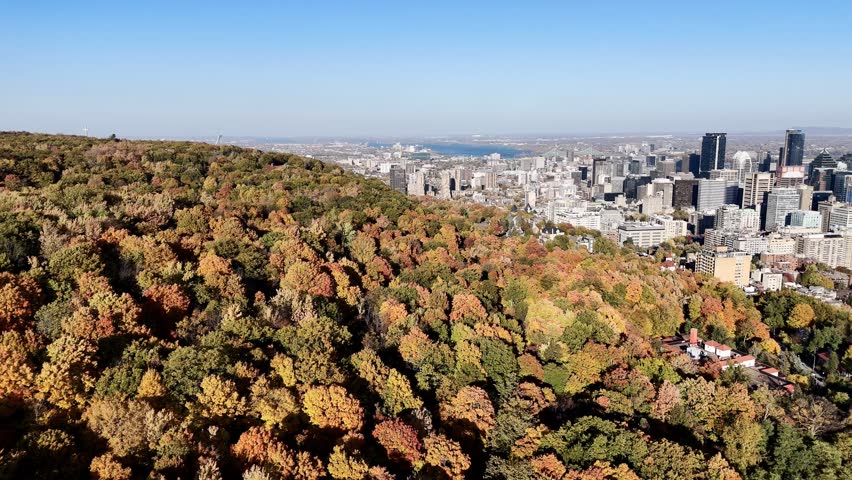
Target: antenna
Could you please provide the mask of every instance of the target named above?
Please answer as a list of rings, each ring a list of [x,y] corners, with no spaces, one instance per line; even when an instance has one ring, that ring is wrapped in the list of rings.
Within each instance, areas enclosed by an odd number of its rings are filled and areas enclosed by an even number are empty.
[[[221,134],[219,134],[216,140],[215,145],[219,145],[223,135]]]
[[[83,128],[84,136],[87,137],[88,137],[89,128],[88,130],[88,128],[84,126]]]

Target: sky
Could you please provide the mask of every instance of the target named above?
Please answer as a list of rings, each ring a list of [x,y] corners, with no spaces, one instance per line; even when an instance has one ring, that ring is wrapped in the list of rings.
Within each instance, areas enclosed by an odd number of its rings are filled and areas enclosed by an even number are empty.
[[[157,1],[133,2],[0,0],[0,129],[80,134],[86,126],[92,135],[129,137],[228,136],[368,136],[478,134],[665,133],[715,131],[766,131],[798,126],[852,127],[852,2],[828,0],[814,2],[767,0],[697,2],[685,1],[415,1],[325,1],[229,2]]]

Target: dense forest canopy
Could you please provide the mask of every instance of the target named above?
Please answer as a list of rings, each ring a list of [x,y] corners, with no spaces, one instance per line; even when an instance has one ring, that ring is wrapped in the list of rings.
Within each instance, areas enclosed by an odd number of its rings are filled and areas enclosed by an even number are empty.
[[[416,202],[374,181],[315,160],[225,146],[3,133],[0,142],[0,478],[367,479],[725,479],[852,478],[852,432],[850,410],[851,333],[849,312],[786,291],[752,299],[734,286],[688,272],[663,270],[653,257],[642,258],[599,237],[596,255],[575,247],[569,234],[543,245],[535,235],[506,235],[512,213],[482,206],[433,201]],[[773,366],[798,385],[793,393],[753,385],[742,369],[697,365],[685,355],[662,348],[660,339],[695,327],[704,338],[724,342]],[[821,352],[822,381],[806,375]]]

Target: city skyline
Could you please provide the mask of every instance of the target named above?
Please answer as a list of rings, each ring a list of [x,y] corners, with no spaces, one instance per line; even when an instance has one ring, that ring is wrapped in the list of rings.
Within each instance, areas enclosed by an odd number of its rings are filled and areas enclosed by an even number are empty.
[[[174,5],[156,2],[140,7],[93,2],[83,8],[58,2],[33,2],[6,7],[0,23],[0,55],[13,69],[0,80],[0,129],[82,134],[84,126],[94,136],[144,137],[233,135],[278,136],[324,135],[379,136],[482,134],[603,134],[634,132],[774,131],[796,126],[852,127],[852,96],[844,84],[852,69],[844,59],[852,40],[843,20],[852,13],[850,5],[832,1],[790,13],[792,3],[760,1],[744,5],[722,1],[713,7],[720,14],[704,20],[704,8],[679,2],[583,4],[539,2],[520,7],[501,2],[400,6],[383,1],[354,6],[335,2],[307,5],[259,4],[221,7],[189,2]]]

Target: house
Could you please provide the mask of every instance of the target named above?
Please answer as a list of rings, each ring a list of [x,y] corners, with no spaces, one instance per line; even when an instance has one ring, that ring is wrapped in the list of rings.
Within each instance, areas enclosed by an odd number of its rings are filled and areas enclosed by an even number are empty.
[[[776,377],[778,377],[780,372],[776,369],[771,367],[767,367],[760,370],[762,373]]]
[[[737,357],[733,359],[734,364],[739,366],[746,367],[755,367],[756,358],[750,355],[745,355],[743,356]]]
[[[716,347],[716,355],[721,359],[726,359],[731,357],[732,351],[731,347],[721,344]]]

